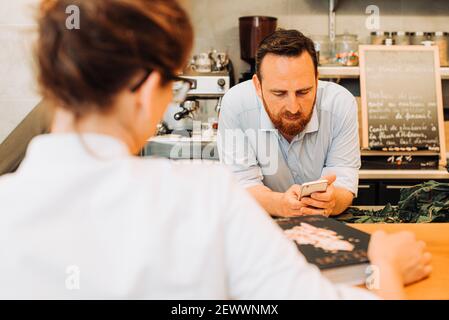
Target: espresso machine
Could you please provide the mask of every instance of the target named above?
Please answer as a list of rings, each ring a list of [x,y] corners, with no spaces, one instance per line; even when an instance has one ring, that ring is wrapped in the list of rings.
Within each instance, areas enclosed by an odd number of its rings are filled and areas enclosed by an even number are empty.
[[[144,151],[144,156],[156,156],[173,159],[201,159],[218,160],[218,153],[216,147],[216,137],[218,125],[218,118],[221,107],[221,99],[234,83],[234,79],[232,64],[227,54],[212,50],[207,53],[202,53],[193,57],[190,63],[180,76],[190,80],[193,84],[185,102],[181,104],[171,103],[164,116],[163,121],[158,125],[158,135],[150,139]]]

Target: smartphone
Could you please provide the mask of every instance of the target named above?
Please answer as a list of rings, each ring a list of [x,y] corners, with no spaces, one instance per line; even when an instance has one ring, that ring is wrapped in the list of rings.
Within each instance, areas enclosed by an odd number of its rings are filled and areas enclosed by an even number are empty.
[[[301,194],[298,200],[301,200],[301,198],[309,196],[314,193],[317,192],[323,192],[327,191],[328,181],[324,179],[322,180],[314,181],[302,184],[301,187]]]

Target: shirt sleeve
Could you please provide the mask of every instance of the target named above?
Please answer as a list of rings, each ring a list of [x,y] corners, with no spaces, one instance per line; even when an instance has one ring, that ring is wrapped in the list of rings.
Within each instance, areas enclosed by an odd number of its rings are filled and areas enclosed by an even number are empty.
[[[294,243],[287,239],[280,228],[258,205],[246,192],[231,182],[228,185],[225,210],[225,226],[224,237],[226,266],[229,292],[229,298],[234,299],[377,299],[375,295],[364,289],[333,284],[322,275],[317,267],[308,263],[298,250]]]
[[[237,106],[232,104],[238,103],[228,96],[224,96],[222,103],[222,108],[220,114],[217,142],[217,146],[221,163],[229,167],[234,174],[238,182],[241,186],[246,188],[257,185],[263,185],[263,176],[262,171],[258,163],[256,154],[238,120],[238,113],[231,111]]]
[[[325,165],[322,171],[322,175],[335,174],[337,178],[334,184],[335,186],[345,188],[357,196],[358,188],[359,170],[361,165],[360,154],[360,148],[358,128],[358,107],[355,98],[351,96],[350,97],[342,96],[339,103],[350,105],[346,113],[340,121],[334,121],[335,126],[333,132],[332,142],[326,158]]]

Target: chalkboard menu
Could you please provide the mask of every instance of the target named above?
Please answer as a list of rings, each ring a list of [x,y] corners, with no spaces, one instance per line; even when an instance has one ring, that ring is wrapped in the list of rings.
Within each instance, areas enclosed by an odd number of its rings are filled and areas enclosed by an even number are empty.
[[[443,109],[438,51],[437,47],[413,46],[360,46],[360,70],[363,128],[363,148],[372,150],[395,151],[413,151],[424,150],[439,153],[444,149],[444,130]]]

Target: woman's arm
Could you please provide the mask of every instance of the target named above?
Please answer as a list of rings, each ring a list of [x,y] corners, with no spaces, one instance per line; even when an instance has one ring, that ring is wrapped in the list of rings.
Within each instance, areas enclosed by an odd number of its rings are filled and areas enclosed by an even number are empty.
[[[234,185],[228,192],[225,220],[223,224],[225,229],[225,243],[226,261],[228,273],[229,294],[231,298],[240,299],[339,299],[343,298],[356,299],[374,298],[379,297],[387,299],[404,299],[403,285],[409,281],[416,281],[426,276],[430,273],[422,244],[414,239],[410,234],[380,235],[374,235],[370,247],[370,259],[380,270],[379,286],[371,293],[366,290],[343,286],[336,286],[323,277],[318,268],[307,263],[294,244],[284,236],[283,232],[246,192]]]

